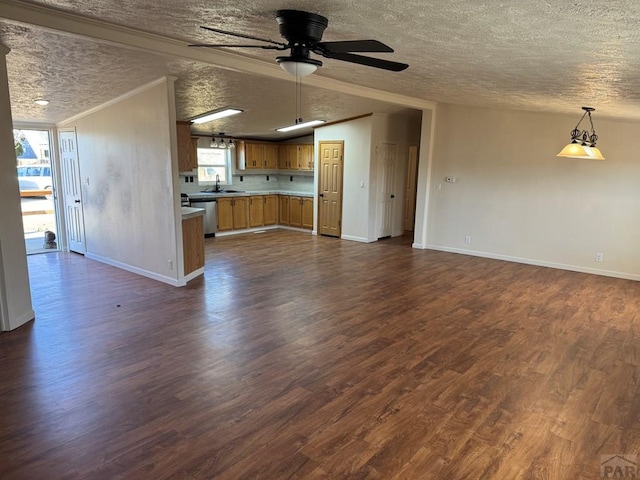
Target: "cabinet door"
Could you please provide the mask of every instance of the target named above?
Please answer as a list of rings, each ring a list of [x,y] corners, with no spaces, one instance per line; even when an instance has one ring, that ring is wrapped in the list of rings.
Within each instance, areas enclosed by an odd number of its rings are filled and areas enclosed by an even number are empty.
[[[277,144],[266,144],[262,147],[264,147],[264,169],[274,169],[278,168],[278,148],[279,148]]]
[[[289,225],[290,210],[289,205],[290,207],[290,200],[289,196],[285,195],[279,195],[279,223],[282,225]]]
[[[287,145],[284,145],[284,144],[279,146],[278,151],[278,168],[281,169],[288,169],[288,150]]]
[[[186,275],[204,266],[205,261],[204,246],[204,237],[203,216],[196,217],[182,220],[183,242],[184,274]]]
[[[249,199],[249,226],[253,227],[264,226],[264,201],[263,196],[250,196]]]
[[[233,201],[233,229],[243,229],[248,228],[248,201],[249,197],[237,197],[232,199]]]
[[[313,198],[307,197],[302,197],[302,228],[309,229],[313,229]]]
[[[274,225],[278,223],[278,199],[277,195],[263,195],[264,211],[264,225]]]
[[[298,145],[298,163],[301,170],[314,170],[314,146],[306,144],[304,145]]]
[[[233,230],[233,207],[231,198],[217,198],[217,221],[218,231],[224,231]]]
[[[298,196],[290,196],[289,209],[289,226],[301,228],[302,226],[302,198]]]
[[[283,144],[279,146],[279,163],[278,167],[281,169],[296,170],[298,169],[297,150],[297,145],[291,144]]]
[[[191,138],[191,122],[187,121],[176,122],[177,134],[178,165],[179,172],[187,172],[193,170],[193,156],[194,158],[193,146]]]
[[[197,169],[198,165],[197,155],[198,143],[198,139],[197,137],[193,137],[192,136],[191,141],[190,160],[189,158],[191,170]]]
[[[249,143],[245,143],[245,156],[246,160],[245,167],[247,169],[257,169],[262,168],[264,156],[264,144]]]

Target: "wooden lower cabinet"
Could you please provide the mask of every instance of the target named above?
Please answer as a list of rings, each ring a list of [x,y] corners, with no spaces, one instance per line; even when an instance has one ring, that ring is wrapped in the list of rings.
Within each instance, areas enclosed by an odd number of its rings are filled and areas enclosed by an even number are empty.
[[[184,275],[187,275],[200,268],[204,267],[205,262],[204,245],[204,228],[203,215],[182,220],[183,248],[184,270]]]
[[[290,211],[290,197],[286,195],[279,195],[279,223],[282,225],[289,225]]]
[[[249,197],[232,197],[233,211],[233,229],[244,229],[249,227]]]
[[[279,195],[279,224],[298,228],[313,229],[313,198],[309,197]]]
[[[226,231],[233,230],[233,207],[232,198],[217,198],[217,230],[221,232]]]
[[[264,226],[264,200],[263,196],[250,196],[249,199],[249,226],[253,228],[254,227]]]
[[[307,197],[302,197],[302,228],[309,229],[313,229],[313,198]]]
[[[227,231],[273,225],[283,225],[307,229],[313,229],[313,198],[308,197],[281,195],[254,195],[247,197],[231,197],[217,198],[218,231],[222,232]]]
[[[296,196],[289,196],[289,226],[295,227],[302,228],[302,197]]]
[[[218,231],[221,232],[237,229],[244,229],[249,227],[249,197],[224,197],[217,199],[217,221]]]
[[[264,195],[263,197],[264,225],[276,225],[278,222],[278,195]]]

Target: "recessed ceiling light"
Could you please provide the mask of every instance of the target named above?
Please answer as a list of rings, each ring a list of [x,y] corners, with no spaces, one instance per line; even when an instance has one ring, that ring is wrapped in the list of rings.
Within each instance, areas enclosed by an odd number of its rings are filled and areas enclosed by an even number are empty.
[[[45,106],[49,104],[50,103],[48,100],[42,99],[37,99],[33,102],[41,106]]]
[[[242,113],[244,110],[229,108],[225,108],[227,109],[213,111],[204,114],[193,118],[191,122],[198,124],[206,123],[214,120],[237,114]]]
[[[325,121],[323,120],[311,120],[313,121],[308,121],[303,123],[299,123],[285,127],[277,128],[276,131],[281,132],[287,132],[298,129],[315,126],[318,125],[325,123]]]

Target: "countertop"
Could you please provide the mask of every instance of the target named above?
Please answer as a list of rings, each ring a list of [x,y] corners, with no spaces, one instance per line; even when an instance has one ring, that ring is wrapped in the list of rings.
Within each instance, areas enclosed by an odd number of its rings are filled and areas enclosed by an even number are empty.
[[[241,196],[262,195],[276,194],[285,195],[289,195],[307,197],[313,197],[315,194],[308,192],[300,192],[280,190],[266,190],[264,191],[250,191],[228,192],[205,192],[191,193],[187,194],[190,200],[203,200],[212,198],[235,197]]]
[[[181,207],[182,214],[182,218],[183,220],[200,216],[204,215],[205,211],[203,208],[183,207]]]

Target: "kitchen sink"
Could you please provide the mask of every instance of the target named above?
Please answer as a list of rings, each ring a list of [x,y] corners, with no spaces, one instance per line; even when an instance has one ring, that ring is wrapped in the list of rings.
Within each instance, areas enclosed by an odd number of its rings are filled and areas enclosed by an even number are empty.
[[[215,190],[203,190],[202,193],[212,193],[216,194],[231,193],[245,193],[245,191],[238,190],[234,190],[228,189],[230,190],[225,189],[221,189],[217,191]]]

